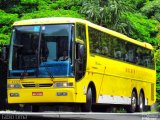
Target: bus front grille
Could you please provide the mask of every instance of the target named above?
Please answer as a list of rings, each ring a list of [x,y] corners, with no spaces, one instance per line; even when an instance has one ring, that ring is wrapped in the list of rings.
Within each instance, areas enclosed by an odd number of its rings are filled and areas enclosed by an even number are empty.
[[[23,87],[29,87],[27,88],[32,87],[50,87],[54,84],[22,84]]]

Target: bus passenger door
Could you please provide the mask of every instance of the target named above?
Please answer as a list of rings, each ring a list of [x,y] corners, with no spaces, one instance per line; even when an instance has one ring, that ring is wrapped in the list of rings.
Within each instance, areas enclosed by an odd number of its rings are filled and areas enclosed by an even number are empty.
[[[86,83],[85,76],[84,78],[86,71],[87,57],[87,53],[86,36],[86,26],[85,24],[77,23],[76,24],[76,34],[75,39],[76,37],[74,44],[74,52],[75,50],[74,54],[75,58],[74,56],[75,61],[74,62],[75,67],[75,71],[76,87],[75,85],[76,89],[75,88],[76,96],[76,101],[79,102],[85,102],[86,99],[85,98],[86,96],[84,91],[87,86],[85,88]]]

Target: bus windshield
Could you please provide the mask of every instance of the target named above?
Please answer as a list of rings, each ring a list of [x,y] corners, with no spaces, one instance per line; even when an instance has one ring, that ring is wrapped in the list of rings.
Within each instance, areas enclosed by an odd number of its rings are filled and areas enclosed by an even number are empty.
[[[32,76],[44,77],[71,76],[73,75],[72,68],[72,47],[71,43],[72,43],[71,33],[72,25],[70,24],[60,24],[56,25],[50,25],[22,26],[18,26],[13,29],[10,50],[9,69],[9,73],[10,77],[17,77],[21,76],[26,77],[34,77]]]

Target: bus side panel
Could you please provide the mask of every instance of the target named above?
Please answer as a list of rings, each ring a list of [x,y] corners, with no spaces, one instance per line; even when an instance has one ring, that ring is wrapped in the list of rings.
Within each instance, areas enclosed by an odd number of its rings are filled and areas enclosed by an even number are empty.
[[[125,66],[121,63],[117,61],[104,58],[105,64],[104,64],[106,68],[105,71],[104,75],[101,89],[99,99],[99,103],[120,104],[125,104],[125,103],[129,104],[130,103],[129,96],[130,98],[131,88],[131,79],[128,79],[125,75]]]
[[[145,68],[122,62],[121,61],[113,60],[105,58],[101,58],[104,63],[102,61],[103,66],[105,66],[105,72],[102,82],[103,80],[102,85],[99,96],[98,97],[98,101],[99,103],[120,104],[130,104],[131,102],[131,98],[132,90],[135,88],[137,92],[137,97],[139,97],[140,92],[141,88],[144,92],[145,98],[145,103],[146,105],[150,105],[154,103],[155,101],[155,72],[156,71]]]

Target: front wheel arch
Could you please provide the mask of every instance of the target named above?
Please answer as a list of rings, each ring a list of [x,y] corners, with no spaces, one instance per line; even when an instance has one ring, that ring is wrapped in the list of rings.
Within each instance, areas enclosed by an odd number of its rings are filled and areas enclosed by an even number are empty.
[[[93,111],[92,110],[92,106],[96,101],[96,91],[95,86],[93,82],[90,82],[87,88],[86,97],[86,103],[82,104],[82,111],[87,112]]]

